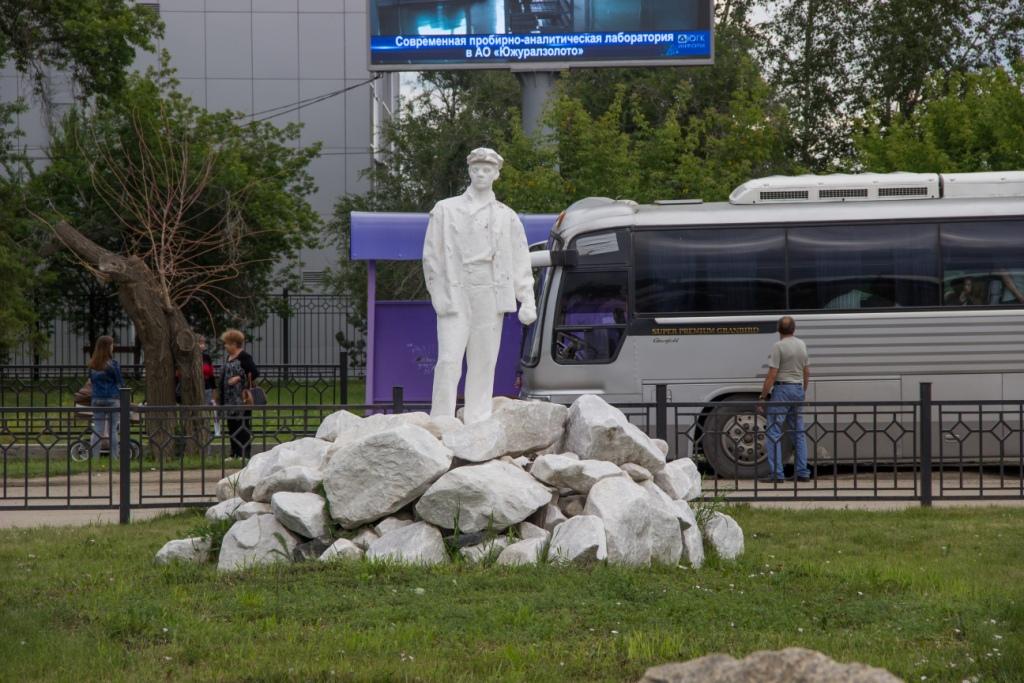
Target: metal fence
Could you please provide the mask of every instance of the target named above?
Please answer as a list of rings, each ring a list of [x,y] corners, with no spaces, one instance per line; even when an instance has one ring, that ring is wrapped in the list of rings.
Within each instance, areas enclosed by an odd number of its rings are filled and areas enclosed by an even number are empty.
[[[1024,401],[933,402],[926,384],[918,401],[874,403],[820,402],[803,404],[804,430],[813,477],[808,481],[788,480],[780,484],[765,484],[754,476],[763,470],[764,421],[755,404],[735,404],[726,417],[714,415],[721,403],[669,403],[662,387],[655,402],[617,406],[641,429],[668,442],[673,455],[694,455],[704,473],[703,496],[739,502],[834,501],[931,502],[958,500],[1024,500]],[[207,505],[214,500],[217,481],[243,465],[231,456],[231,440],[225,428],[231,407],[168,407],[130,406],[126,399],[118,410],[121,416],[120,459],[90,453],[91,410],[68,407],[21,407],[4,405],[0,410],[0,509],[80,509],[119,508],[125,521],[134,507],[168,508]],[[255,407],[251,413],[252,453],[258,453],[284,442],[314,435],[324,417],[343,406],[326,404],[274,405]],[[426,406],[405,404],[399,389],[390,404],[344,406],[357,413],[422,411]],[[180,427],[187,419],[206,427],[189,429]],[[731,463],[711,454],[731,453]],[[212,428],[216,420],[222,425],[220,435]]]
[[[304,404],[327,405],[349,403],[352,367],[347,352],[342,351],[336,354],[334,363],[321,365],[275,365],[259,364],[260,375],[258,382],[275,404]],[[73,406],[73,393],[83,386],[88,378],[88,371],[84,365],[68,366],[9,366],[0,366],[0,405],[7,407]],[[128,387],[132,389],[136,402],[146,403],[145,371],[143,365],[122,365],[122,373]]]
[[[354,324],[353,299],[326,294],[295,294],[285,291],[274,295],[276,308],[281,308],[288,313],[272,313],[260,326],[244,327],[249,351],[259,363],[267,365],[289,365],[320,366],[334,364],[340,350],[350,350],[350,375],[361,376],[365,375],[364,335]],[[6,359],[9,366],[46,368],[82,366],[86,363],[93,339],[64,320],[55,320],[42,324],[49,337],[47,348],[35,350],[26,344],[15,349]],[[93,336],[110,333],[119,344],[117,357],[126,364],[141,364],[141,346],[137,346],[133,326],[123,317],[114,329],[99,330]]]

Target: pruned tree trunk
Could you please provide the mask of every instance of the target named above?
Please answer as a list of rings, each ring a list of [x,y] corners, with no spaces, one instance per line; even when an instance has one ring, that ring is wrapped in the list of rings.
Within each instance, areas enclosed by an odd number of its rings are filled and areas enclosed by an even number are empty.
[[[139,257],[121,256],[102,247],[62,220],[54,226],[54,231],[62,243],[90,268],[97,277],[115,284],[121,304],[133,322],[143,347],[147,403],[151,406],[176,406],[175,373],[181,378],[181,400],[183,406],[199,406],[204,404],[201,355],[195,335],[178,307],[165,296],[156,276]],[[172,455],[175,451],[175,436],[183,433],[190,450],[197,450],[207,442],[209,416],[193,409],[184,408],[146,414],[146,431],[155,455]]]

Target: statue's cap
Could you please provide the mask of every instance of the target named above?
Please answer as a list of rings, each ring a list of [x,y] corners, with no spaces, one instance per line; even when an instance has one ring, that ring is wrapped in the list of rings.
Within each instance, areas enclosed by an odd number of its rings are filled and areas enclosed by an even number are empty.
[[[467,157],[467,165],[471,165],[475,163],[490,163],[496,165],[499,169],[502,167],[504,160],[495,150],[484,147],[480,147],[471,151]]]

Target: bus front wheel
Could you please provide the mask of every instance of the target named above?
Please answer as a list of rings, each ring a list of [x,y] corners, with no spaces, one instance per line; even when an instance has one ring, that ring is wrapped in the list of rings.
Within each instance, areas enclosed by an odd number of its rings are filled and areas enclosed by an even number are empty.
[[[703,448],[708,461],[719,478],[740,478],[767,477],[769,472],[765,448],[765,435],[766,421],[764,415],[757,414],[754,405],[758,398],[754,395],[735,395],[722,400],[711,412],[706,419],[703,432]]]

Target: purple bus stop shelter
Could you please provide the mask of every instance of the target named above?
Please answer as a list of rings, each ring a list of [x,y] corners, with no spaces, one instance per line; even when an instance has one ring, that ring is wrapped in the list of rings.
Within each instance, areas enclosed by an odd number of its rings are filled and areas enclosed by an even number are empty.
[[[403,386],[405,400],[412,402],[430,402],[434,367],[437,358],[436,317],[429,301],[378,301],[376,297],[376,272],[378,260],[420,260],[429,216],[424,213],[351,212],[350,259],[368,262],[367,308],[366,404],[390,401],[393,387]],[[495,381],[495,394],[513,396],[517,393],[514,386],[523,327],[513,313],[505,317]],[[521,215],[529,244],[546,241],[557,215]]]

